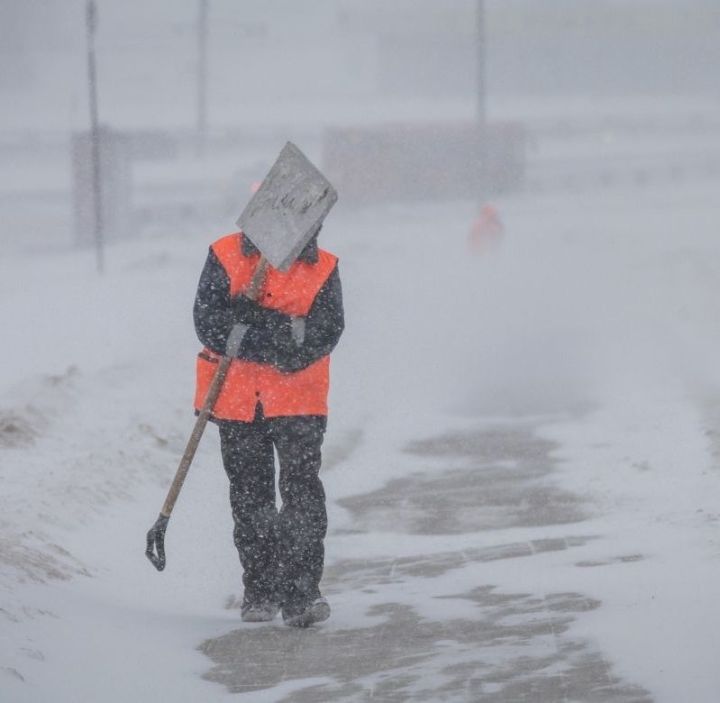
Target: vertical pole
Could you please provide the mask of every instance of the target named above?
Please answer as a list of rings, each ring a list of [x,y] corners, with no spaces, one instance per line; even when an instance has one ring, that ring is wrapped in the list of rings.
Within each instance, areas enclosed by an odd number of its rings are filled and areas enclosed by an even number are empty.
[[[488,176],[487,159],[488,155],[487,134],[486,89],[486,47],[485,4],[484,0],[476,0],[476,38],[477,60],[477,121],[479,169],[478,176],[478,200],[481,205],[487,196]]]
[[[197,110],[196,123],[197,151],[200,156],[205,153],[207,125],[207,36],[208,14],[208,0],[199,0],[197,27]]]
[[[101,174],[100,133],[98,114],[97,79],[95,53],[95,36],[97,24],[97,10],[95,0],[87,0],[86,16],[88,63],[89,105],[90,111],[91,137],[92,180],[95,229],[96,262],[98,272],[102,273],[104,269],[103,212]]]

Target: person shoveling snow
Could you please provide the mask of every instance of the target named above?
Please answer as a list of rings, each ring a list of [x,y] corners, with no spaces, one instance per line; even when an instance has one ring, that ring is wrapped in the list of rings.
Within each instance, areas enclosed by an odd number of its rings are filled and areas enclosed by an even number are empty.
[[[241,611],[244,622],[271,621],[280,609],[286,625],[303,627],[329,618],[330,608],[318,589],[324,568],[324,543],[327,527],[324,489],[320,479],[321,447],[326,426],[330,355],[344,330],[344,315],[337,257],[318,247],[317,240],[325,217],[337,198],[334,189],[293,144],[288,144],[237,222],[242,230],[218,239],[210,248],[198,285],[194,308],[195,331],[205,348],[198,354],[195,405],[200,421],[208,418],[219,426],[223,464],[229,479],[235,542],[243,569],[244,596]],[[163,535],[174,500],[172,487],[166,504],[148,538],[148,556],[160,571],[164,566]],[[281,509],[276,510],[274,448],[279,456]]]

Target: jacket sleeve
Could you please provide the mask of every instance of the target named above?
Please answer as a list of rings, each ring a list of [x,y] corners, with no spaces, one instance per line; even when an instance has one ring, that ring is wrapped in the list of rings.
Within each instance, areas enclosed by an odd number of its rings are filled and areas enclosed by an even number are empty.
[[[293,335],[291,317],[284,315],[277,315],[262,326],[252,326],[245,335],[238,355],[244,359],[261,363],[270,363],[283,372],[291,372],[303,369],[330,353],[336,346],[344,329],[344,315],[341,286],[339,273],[337,265],[316,297],[304,323],[304,336],[300,341]]]
[[[194,304],[193,314],[196,333],[202,344],[218,354],[224,354],[228,336],[235,322],[235,315],[233,303],[230,294],[230,286],[228,276],[212,250],[210,248],[199,282]]]

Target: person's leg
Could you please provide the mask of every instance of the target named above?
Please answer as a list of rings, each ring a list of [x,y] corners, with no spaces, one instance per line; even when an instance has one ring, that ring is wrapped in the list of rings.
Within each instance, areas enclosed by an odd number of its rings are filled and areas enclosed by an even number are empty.
[[[279,583],[283,594],[283,615],[286,619],[304,610],[320,596],[319,584],[322,576],[324,564],[324,540],[327,530],[327,519],[324,488],[318,474],[321,466],[321,447],[326,426],[326,418],[321,416],[277,417],[269,420],[273,440],[278,451],[280,466],[279,484],[282,504],[278,520]]]
[[[269,434],[267,423],[257,417],[253,423],[227,422],[220,424],[220,434],[223,463],[230,482],[230,500],[234,522],[234,539],[243,569],[244,605],[260,605],[277,602],[277,538],[276,531],[277,511],[275,501],[274,459],[272,439]]]

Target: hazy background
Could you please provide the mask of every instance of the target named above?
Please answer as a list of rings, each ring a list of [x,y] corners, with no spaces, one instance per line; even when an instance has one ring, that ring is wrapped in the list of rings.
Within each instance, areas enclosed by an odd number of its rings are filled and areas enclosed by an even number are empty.
[[[529,407],[555,406],[558,391],[583,402],[590,388],[607,384],[607,367],[624,377],[630,368],[655,368],[655,358],[678,346],[678,323],[694,356],[713,359],[714,314],[697,303],[713,295],[689,262],[694,255],[709,265],[703,250],[719,221],[717,210],[708,210],[713,180],[720,171],[720,117],[716,66],[720,47],[720,6],[710,1],[651,0],[434,2],[425,0],[206,1],[98,2],[97,60],[100,122],[118,137],[118,154],[105,168],[107,262],[112,269],[112,241],[158,237],[193,238],[200,249],[219,234],[231,230],[255,180],[262,177],[286,139],[295,140],[335,181],[342,196],[326,230],[326,245],[345,255],[343,228],[362,221],[377,258],[395,254],[388,264],[400,273],[383,282],[408,292],[408,303],[432,311],[431,330],[444,323],[453,343],[420,334],[386,311],[391,336],[447,363],[435,375],[442,390],[472,382],[495,399],[534,396]],[[1,16],[0,204],[4,222],[0,237],[4,255],[93,251],[91,195],[76,186],[77,167],[88,163],[87,153],[72,161],[71,137],[89,129],[84,3],[79,1],[2,1]],[[470,141],[478,116],[478,16],[485,5],[485,105],[489,127],[515,130],[517,174],[501,193],[493,173],[484,194],[471,181],[477,160]],[[468,234],[480,204],[494,199],[505,228],[503,245],[468,259]],[[459,259],[428,294],[427,282],[403,265],[410,253],[430,262],[440,252]],[[357,346],[372,344],[372,324],[360,334],[368,306],[362,278],[346,280]],[[664,381],[669,371],[697,373],[697,360],[667,358],[656,375]],[[676,246],[674,219],[686,212],[709,226],[679,221],[677,235],[686,239],[685,254],[663,251],[663,242]],[[635,263],[654,258],[662,263],[638,275]],[[203,7],[207,52],[203,71],[200,44]],[[681,294],[670,290],[685,259]],[[462,161],[470,178],[447,176]],[[673,231],[655,234],[658,220]],[[613,340],[627,339],[620,354]],[[93,265],[78,258],[78,270]]]
[[[181,193],[185,216],[238,210],[248,179],[260,177],[284,139],[295,139],[315,160],[326,162],[329,129],[394,125],[396,140],[410,125],[473,124],[478,114],[478,11],[485,5],[485,107],[491,125],[514,121],[524,134],[525,185],[549,184],[567,186],[609,157],[627,175],[641,151],[641,166],[685,169],[688,158],[716,147],[720,8],[709,0],[601,0],[596,2],[508,0],[436,2],[423,0],[385,2],[350,0],[279,1],[181,0],[118,3],[98,2],[97,60],[100,122],[131,142],[123,151],[130,192],[123,235],[135,233],[150,220],[178,215],[166,210],[168,171],[189,190]],[[84,4],[81,0],[3,0],[0,4],[0,134],[2,194],[34,210],[28,199],[41,196],[55,207],[52,243],[62,246],[78,239],[69,205],[73,191],[69,137],[89,128]],[[14,213],[14,225],[31,241],[47,223]],[[199,41],[202,7],[205,11],[206,59],[201,62]],[[2,241],[21,238],[4,228]],[[424,146],[430,152],[434,144],[431,130]],[[638,181],[649,176],[636,171],[628,175]],[[383,178],[382,162],[377,160],[377,178]]]
[[[211,124],[218,126],[232,125],[243,112],[280,99],[316,105],[315,120],[326,121],[321,102],[364,101],[366,109],[389,99],[428,99],[464,102],[471,110],[475,88],[476,1],[458,0],[450,4],[428,0],[397,0],[387,3],[372,0],[254,1],[209,0],[208,11]],[[487,0],[488,86],[491,96],[533,98],[548,96],[718,96],[718,80],[712,67],[719,57],[720,8],[710,0],[622,0],[578,1]],[[201,2],[150,0],[146,2],[100,2],[98,43],[104,119],[118,126],[154,125],[171,127],[194,126],[196,59],[196,25]],[[20,127],[36,124],[61,129],[85,127],[84,2],[69,0],[2,1],[0,85],[9,107],[36,94],[35,110],[12,126]]]
[[[347,327],[332,360],[331,408],[323,471],[330,513],[328,564],[357,559],[362,575],[336,582],[328,633],[355,632],[363,648],[387,598],[444,622],[430,668],[405,654],[383,666],[416,669],[429,679],[468,678],[445,633],[475,630],[487,636],[485,607],[458,606],[458,572],[469,588],[485,584],[509,621],[537,626],[536,604],[562,593],[599,604],[594,612],[546,614],[547,637],[466,650],[489,666],[490,684],[505,681],[507,661],[525,678],[529,657],[542,657],[537,683],[559,672],[548,651],[583,656],[575,635],[599,651],[600,699],[615,675],[648,689],[661,702],[716,700],[718,506],[720,297],[720,83],[720,3],[700,0],[485,0],[488,183],[479,187],[478,3],[464,0],[140,0],[98,2],[97,60],[100,121],[104,129],[105,271],[97,272],[86,139],[89,122],[84,1],[0,0],[0,331],[0,606],[0,691],[17,701],[142,700],[150,691],[175,700],[210,700],[199,674],[212,665],[196,650],[202,641],[238,628],[237,612],[226,607],[241,590],[216,432],[206,432],[167,536],[171,566],[159,577],[141,551],[191,429],[196,339],[192,323],[194,289],[210,242],[234,229],[236,217],[288,138],[325,171],[341,192],[320,241],[340,257]],[[403,525],[412,515],[486,514],[501,521],[465,534],[405,534]],[[384,573],[400,554],[416,555],[431,574],[447,568],[449,552],[459,558],[443,583],[413,574],[388,595]],[[557,523],[501,527],[520,507],[544,510],[558,486]],[[464,551],[527,544],[532,558],[474,562]],[[388,557],[378,589],[367,589],[367,559]],[[488,200],[497,208],[499,226],[493,235],[477,217]],[[520,619],[504,596],[520,590],[534,601]],[[364,496],[369,512],[353,516],[340,501]],[[199,19],[206,8],[206,71],[202,71]],[[552,449],[534,450],[529,435],[552,438]],[[450,493],[437,495],[433,476],[449,478]],[[394,479],[411,488],[393,503]],[[572,523],[576,498],[589,519]],[[295,659],[297,641],[278,636]],[[375,523],[378,504],[390,519]]]

